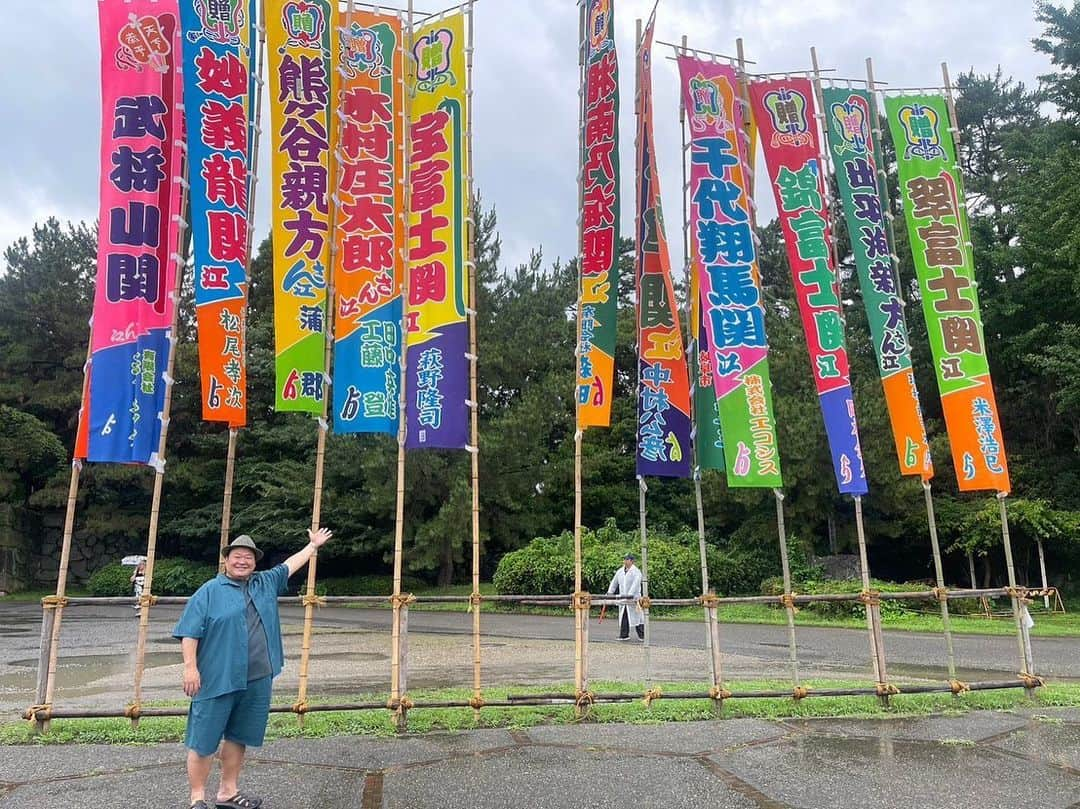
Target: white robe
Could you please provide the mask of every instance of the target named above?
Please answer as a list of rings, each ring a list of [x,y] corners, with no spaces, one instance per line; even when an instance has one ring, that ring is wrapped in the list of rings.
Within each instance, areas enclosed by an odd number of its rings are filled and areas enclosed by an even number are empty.
[[[609,586],[608,595],[615,594],[622,596],[628,596],[635,599],[634,603],[620,605],[619,621],[621,621],[625,610],[629,610],[628,617],[628,624],[632,627],[644,624],[644,613],[635,601],[641,597],[642,573],[633,563],[629,569],[621,567],[617,570]]]

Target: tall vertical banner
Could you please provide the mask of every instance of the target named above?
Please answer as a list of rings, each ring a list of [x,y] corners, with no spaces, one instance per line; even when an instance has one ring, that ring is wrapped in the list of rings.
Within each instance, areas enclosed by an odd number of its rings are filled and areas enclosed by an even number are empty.
[[[827,136],[869,326],[870,333],[882,382],[900,468],[901,475],[919,475],[926,481],[933,477],[933,468],[913,370],[904,308],[891,259],[892,250],[884,218],[888,208],[878,180],[879,146],[873,136],[873,115],[868,92],[857,89],[825,88],[823,92]]]
[[[618,284],[619,164],[618,153],[618,124],[619,110],[618,67],[614,35],[613,0],[586,0],[585,63],[582,92],[584,117],[582,138],[580,211],[582,240],[580,247],[580,294],[578,304],[577,389],[577,425],[579,429],[591,426],[609,427],[614,378]]]
[[[774,415],[762,292],[751,222],[747,154],[742,138],[743,118],[733,67],[682,55],[678,59],[684,103],[690,130],[691,261],[698,269],[698,302],[704,327],[701,356],[702,378],[710,373],[716,394],[728,485],[735,487],[780,487],[782,481]]]
[[[935,95],[886,97],[886,115],[897,154],[899,179],[911,246],[959,488],[964,491],[993,490],[1007,494],[1010,484],[1004,445],[988,363],[963,200],[962,182],[945,99]]]
[[[175,303],[181,187],[182,85],[178,62],[181,46],[177,0],[156,2],[145,0],[102,0],[99,4],[101,56],[102,116],[99,240],[91,345],[92,354],[75,455],[93,461],[155,464],[167,385],[165,378]]]
[[[858,496],[868,492],[851,390],[836,269],[830,243],[831,236],[826,214],[823,175],[819,160],[821,152],[814,116],[814,93],[810,79],[800,78],[755,82],[750,85],[751,100],[776,201],[832,458],[839,492]]]
[[[190,163],[189,192],[195,273],[194,279],[203,419],[240,427],[246,423],[246,363],[245,359],[248,229],[253,106],[251,66],[255,50],[255,0],[231,0],[217,4],[196,0],[179,0],[183,33],[184,92],[186,102],[188,155]]]
[[[329,219],[330,150],[335,124],[330,104],[336,79],[331,66],[332,36],[337,24],[337,2],[330,0],[265,0],[271,120],[275,357],[275,409],[322,415],[324,397],[326,305],[330,250]]]
[[[337,153],[341,162],[334,272],[335,306],[333,393],[334,429],[340,433],[398,432],[403,272],[399,260],[404,250],[403,194],[404,190],[404,50],[399,16],[356,10],[339,16],[342,26],[334,33],[335,62],[340,77],[336,97],[340,128]]]
[[[637,162],[638,206],[636,226],[638,373],[639,379],[636,467],[638,476],[688,477],[690,473],[690,403],[689,380],[662,212],[659,182],[656,163],[652,116],[651,60],[653,33],[653,17],[644,31],[637,62],[639,103],[637,143]]]
[[[406,65],[411,92],[409,153],[410,189],[407,238],[408,272],[406,395],[406,431],[408,448],[465,448],[468,434],[468,377],[467,272],[474,271],[466,267],[466,222],[471,214],[467,180],[468,174],[465,122],[467,113],[465,14],[460,12],[416,27]]]

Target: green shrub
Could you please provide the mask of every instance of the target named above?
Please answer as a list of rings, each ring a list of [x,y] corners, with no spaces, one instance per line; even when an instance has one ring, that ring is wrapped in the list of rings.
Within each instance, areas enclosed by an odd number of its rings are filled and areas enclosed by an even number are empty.
[[[189,596],[205,582],[217,574],[217,567],[182,559],[165,558],[155,561],[152,591],[155,595],[182,596]],[[135,568],[114,563],[100,568],[91,575],[86,586],[93,596],[133,596],[133,586],[129,580]]]
[[[133,585],[129,582],[134,568],[117,563],[113,563],[98,569],[89,577],[86,585],[91,595],[100,597],[133,596]]]
[[[391,594],[393,589],[393,580],[391,575],[372,575],[368,574],[343,577],[333,577],[317,581],[316,590],[318,594],[329,596],[387,596]],[[402,576],[402,592],[413,592],[424,586],[421,581],[409,576]]]
[[[530,595],[569,594],[574,588],[573,536],[568,531],[558,536],[534,539],[527,546],[502,556],[493,578],[496,591],[502,594],[526,594]],[[697,534],[685,531],[673,536],[650,532],[648,546],[649,597],[654,598],[691,598],[701,593],[700,561]],[[585,530],[582,534],[582,569],[583,587],[591,593],[605,593],[612,578],[627,551],[640,555],[640,537],[636,531],[620,532],[611,520],[596,531]],[[724,568],[721,552],[709,547],[706,554],[711,570]]]

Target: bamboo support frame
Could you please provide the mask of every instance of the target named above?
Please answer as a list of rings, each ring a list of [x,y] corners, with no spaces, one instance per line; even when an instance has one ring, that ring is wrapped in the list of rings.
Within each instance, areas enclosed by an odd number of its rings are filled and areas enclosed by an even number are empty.
[[[470,367],[469,374],[470,396],[470,450],[472,569],[472,640],[473,662],[472,683],[474,705],[482,705],[481,654],[480,537],[478,390],[478,274],[476,248],[476,212],[474,208],[472,134],[472,82],[474,35],[473,1],[466,4],[467,43],[465,51],[466,61],[466,156],[470,213],[467,222],[467,256],[466,269],[468,273],[470,302],[469,321]],[[475,718],[479,720],[479,707],[475,711]]]
[[[406,415],[408,310],[410,270],[409,253],[411,155],[408,150],[412,91],[408,78],[409,72],[408,62],[413,44],[413,1],[408,0],[406,23],[403,29],[406,46],[404,59],[401,157],[404,183],[402,221],[404,233],[404,247],[402,253],[402,305],[398,424],[397,469],[393,566],[392,604],[393,608],[391,648],[391,701],[401,704],[403,693],[402,657],[405,646],[402,642],[402,602],[401,582],[402,576],[405,486],[407,421]],[[408,717],[403,706],[398,713],[398,730],[404,730]]]
[[[1016,627],[1022,674],[1035,675],[1026,622],[1026,608],[1022,602],[1022,598],[1016,595],[1017,589],[1015,572],[1005,500],[1008,493],[1003,491],[996,496],[999,502],[1003,542],[1009,586],[1012,591],[1011,602]],[[956,164],[954,168],[960,181],[957,188],[958,217],[963,239],[968,250],[972,248],[960,163],[961,133],[954,100],[953,89],[947,63],[942,61],[941,67],[945,97],[949,120],[949,129],[953,136],[956,155]]]
[[[330,245],[330,256],[324,320],[324,359],[322,373],[322,410],[318,421],[311,521],[310,531],[319,531],[321,524],[326,444],[329,428],[331,385],[330,378],[334,338],[334,328],[336,309],[334,276],[337,260],[338,194],[343,166],[340,156],[342,129],[332,110],[328,129],[334,148],[329,151],[327,175],[330,179],[329,198],[329,218],[327,238]],[[303,707],[307,700],[312,631],[314,618],[318,555],[316,547],[307,563],[298,689],[297,704]],[[346,29],[351,27],[353,8],[349,2],[346,13]],[[335,70],[333,57],[336,47],[331,47],[331,71]],[[304,720],[304,712],[298,712],[298,718],[302,728]]]
[[[698,380],[700,342],[694,337],[694,312],[693,299],[696,291],[692,276],[693,264],[688,207],[689,181],[687,170],[687,154],[688,150],[686,112],[683,95],[679,92],[679,113],[681,140],[681,180],[682,228],[684,259],[684,281],[686,289],[685,315],[687,334],[687,358],[690,388],[690,415],[692,470],[703,599],[711,593],[709,578],[702,492],[702,476],[696,424],[696,401],[695,396]],[[718,690],[722,688],[722,673],[716,608],[703,603],[706,645],[710,669],[710,681]],[[677,53],[688,53],[687,37],[683,36]]]
[[[574,579],[575,669],[575,690],[579,696],[587,693],[588,683],[586,638],[589,614],[582,601],[587,602],[582,590],[582,457],[583,429],[580,422],[580,405],[576,387],[576,382],[580,360],[582,307],[583,218],[579,207],[578,216],[578,260],[577,331],[575,349],[575,388],[573,393],[575,405],[574,464]],[[586,19],[587,9],[585,0],[579,0],[579,141],[578,200],[579,206],[583,197],[584,179],[584,131],[585,123]],[[581,710],[576,708],[576,713],[580,718]]]
[[[875,80],[872,58],[866,58],[866,86],[870,100],[871,124],[874,139],[878,189],[884,211],[887,237],[890,248],[890,264],[897,293],[903,307],[907,306],[900,277],[898,257],[895,250],[896,238],[893,214],[882,153],[883,134],[876,93],[880,83]],[[930,480],[925,478],[922,482],[937,588],[942,592],[945,588],[942,560],[935,516]],[[947,599],[939,599],[950,679],[956,680],[956,663],[950,616]],[[972,588],[976,586],[972,570]]]
[[[1049,590],[1046,568],[1045,556],[1043,542],[1041,538],[1037,538],[1037,548],[1040,571],[1041,588],[1045,591]],[[1048,612],[1051,608],[1049,594],[1043,595],[1044,607]]]

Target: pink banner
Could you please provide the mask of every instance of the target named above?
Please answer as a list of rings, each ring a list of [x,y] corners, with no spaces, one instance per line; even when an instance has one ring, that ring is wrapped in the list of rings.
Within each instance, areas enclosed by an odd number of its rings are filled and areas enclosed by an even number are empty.
[[[101,47],[102,117],[99,246],[92,332],[92,357],[77,454],[92,461],[155,463],[166,387],[165,371],[171,345],[181,197],[182,81],[176,66],[180,51],[177,0],[99,0]]]

